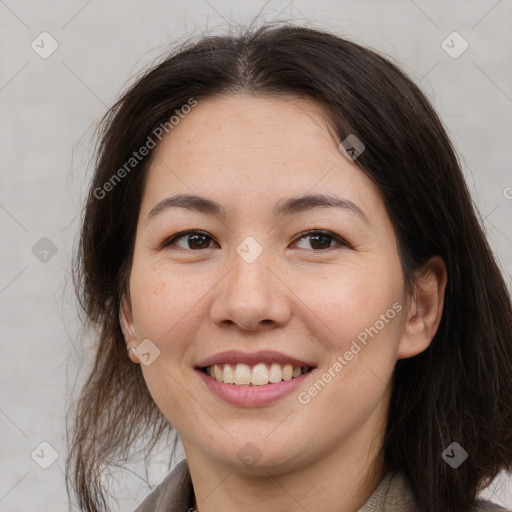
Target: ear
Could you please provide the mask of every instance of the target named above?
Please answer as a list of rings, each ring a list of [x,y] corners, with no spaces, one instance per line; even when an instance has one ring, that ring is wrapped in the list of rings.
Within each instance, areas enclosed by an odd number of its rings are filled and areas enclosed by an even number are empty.
[[[140,361],[135,354],[135,350],[138,344],[136,337],[131,306],[127,297],[124,295],[121,301],[120,307],[119,318],[121,329],[123,333],[129,357],[133,363],[140,363]]]
[[[422,352],[428,348],[438,328],[442,315],[447,277],[446,265],[440,256],[433,256],[417,273],[414,295],[409,307],[404,333],[398,347],[397,358],[402,359],[412,357]]]

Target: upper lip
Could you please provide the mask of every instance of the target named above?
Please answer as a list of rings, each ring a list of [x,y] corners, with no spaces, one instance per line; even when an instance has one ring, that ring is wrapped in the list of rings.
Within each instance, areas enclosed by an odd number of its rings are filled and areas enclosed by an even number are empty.
[[[272,350],[263,350],[251,353],[247,353],[235,350],[230,350],[228,351],[220,352],[202,361],[198,366],[199,368],[203,368],[217,364],[230,364],[243,363],[249,365],[253,365],[259,363],[267,363],[290,364],[293,366],[304,366],[315,367],[312,363]]]

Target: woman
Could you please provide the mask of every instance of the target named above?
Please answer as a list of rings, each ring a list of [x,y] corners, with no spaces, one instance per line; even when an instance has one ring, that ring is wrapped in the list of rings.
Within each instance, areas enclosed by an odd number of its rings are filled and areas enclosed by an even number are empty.
[[[107,509],[101,474],[122,459],[142,437],[151,449],[172,427],[179,433],[187,456],[136,511],[302,510],[345,511],[435,511],[506,510],[475,499],[479,491],[512,462],[512,308],[506,286],[478,221],[454,151],[438,117],[422,93],[397,67],[372,51],[325,32],[286,25],[249,30],[238,37],[206,37],[179,50],[144,74],[105,116],[97,164],[86,206],[76,267],[77,289],[88,317],[99,331],[96,361],[77,406],[67,473],[83,511]]]

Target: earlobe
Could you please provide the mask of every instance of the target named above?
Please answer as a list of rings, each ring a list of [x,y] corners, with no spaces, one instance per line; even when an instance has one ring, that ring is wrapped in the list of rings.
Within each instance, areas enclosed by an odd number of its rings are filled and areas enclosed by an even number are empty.
[[[403,335],[398,348],[398,358],[401,359],[415,356],[428,348],[439,326],[443,312],[445,291],[447,280],[446,265],[440,256],[433,256],[417,273],[415,288],[409,309]]]
[[[129,357],[131,361],[138,364],[140,361],[136,355],[136,348],[138,344],[135,333],[131,308],[126,297],[122,298],[119,310],[119,318],[121,329],[123,333]]]

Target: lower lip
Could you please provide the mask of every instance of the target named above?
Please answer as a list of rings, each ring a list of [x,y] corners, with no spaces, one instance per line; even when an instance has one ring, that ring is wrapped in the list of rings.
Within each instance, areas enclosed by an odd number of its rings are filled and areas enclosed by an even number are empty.
[[[201,370],[196,370],[209,389],[217,396],[232,405],[250,407],[261,406],[273,403],[297,389],[310,375],[315,370],[311,370],[307,373],[287,381],[282,381],[278,383],[263,385],[259,386],[255,385],[243,385],[227,384],[217,381],[209,376]]]

